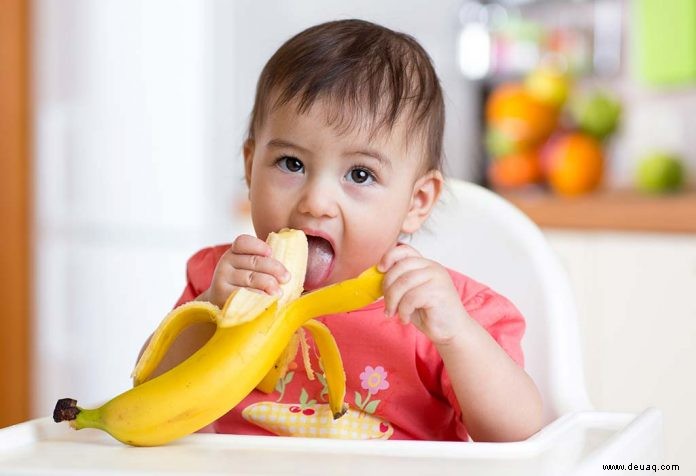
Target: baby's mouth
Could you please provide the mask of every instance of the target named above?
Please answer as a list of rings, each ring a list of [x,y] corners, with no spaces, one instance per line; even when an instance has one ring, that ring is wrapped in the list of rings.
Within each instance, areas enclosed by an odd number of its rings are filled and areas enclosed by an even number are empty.
[[[307,235],[308,243],[308,259],[307,268],[304,285],[305,290],[312,290],[321,287],[328,278],[333,268],[335,253],[331,243],[326,239],[316,236]]]

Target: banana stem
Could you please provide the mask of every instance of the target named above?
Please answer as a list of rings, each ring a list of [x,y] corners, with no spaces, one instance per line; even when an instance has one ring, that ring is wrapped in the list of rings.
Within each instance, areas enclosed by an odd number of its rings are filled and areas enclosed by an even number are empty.
[[[75,420],[70,422],[70,424],[74,429],[79,430],[85,428],[95,428],[105,430],[101,417],[101,411],[100,407],[95,409],[79,409],[81,410],[79,414]]]
[[[54,421],[57,423],[64,421],[73,421],[82,410],[76,405],[77,401],[73,399],[69,398],[63,398],[58,400],[54,409],[53,416]]]
[[[70,398],[64,398],[57,401],[53,414],[53,418],[56,423],[64,421],[68,421],[71,427],[78,430],[84,428],[102,428],[100,413],[99,409],[84,409],[77,406],[77,401]]]

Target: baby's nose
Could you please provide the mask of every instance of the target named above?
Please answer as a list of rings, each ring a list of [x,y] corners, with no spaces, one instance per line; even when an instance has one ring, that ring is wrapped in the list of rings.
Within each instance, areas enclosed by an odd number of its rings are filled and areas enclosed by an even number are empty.
[[[302,195],[298,204],[298,212],[309,215],[316,218],[329,217],[336,217],[338,209],[337,195],[338,191],[335,185],[330,184],[326,181],[316,181],[308,182],[302,191]]]

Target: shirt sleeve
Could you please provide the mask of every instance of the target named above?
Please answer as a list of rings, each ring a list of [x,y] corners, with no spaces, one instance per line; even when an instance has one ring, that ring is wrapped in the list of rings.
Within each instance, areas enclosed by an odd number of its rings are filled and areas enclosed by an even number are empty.
[[[524,318],[517,308],[506,298],[485,286],[481,291],[477,292],[474,296],[463,303],[465,308],[471,317],[477,321],[493,338],[500,346],[520,367],[524,367],[524,359],[521,342],[526,326]]]
[[[207,289],[210,285],[217,263],[221,257],[229,247],[229,245],[221,245],[202,249],[196,253],[187,261],[186,272],[186,285],[183,292],[174,307],[176,307],[190,301],[192,301]]]

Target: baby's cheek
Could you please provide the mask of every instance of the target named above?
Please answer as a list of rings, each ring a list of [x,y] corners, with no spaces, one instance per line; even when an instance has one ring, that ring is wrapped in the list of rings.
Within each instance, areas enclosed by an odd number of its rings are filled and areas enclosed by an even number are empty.
[[[302,182],[302,175],[298,174],[282,173],[277,172],[273,174],[273,180],[272,189],[280,193],[286,193],[295,188],[299,187]]]
[[[252,219],[255,231],[262,239],[267,236],[269,232],[276,232],[286,226],[286,221],[282,213],[279,212],[279,208],[275,206],[272,206],[272,202],[257,203],[252,208]]]
[[[364,234],[359,238],[355,240],[352,246],[352,253],[348,253],[347,256],[352,258],[350,263],[353,275],[355,275],[372,266],[378,264],[384,255],[392,246],[392,240],[387,232],[380,233]]]

